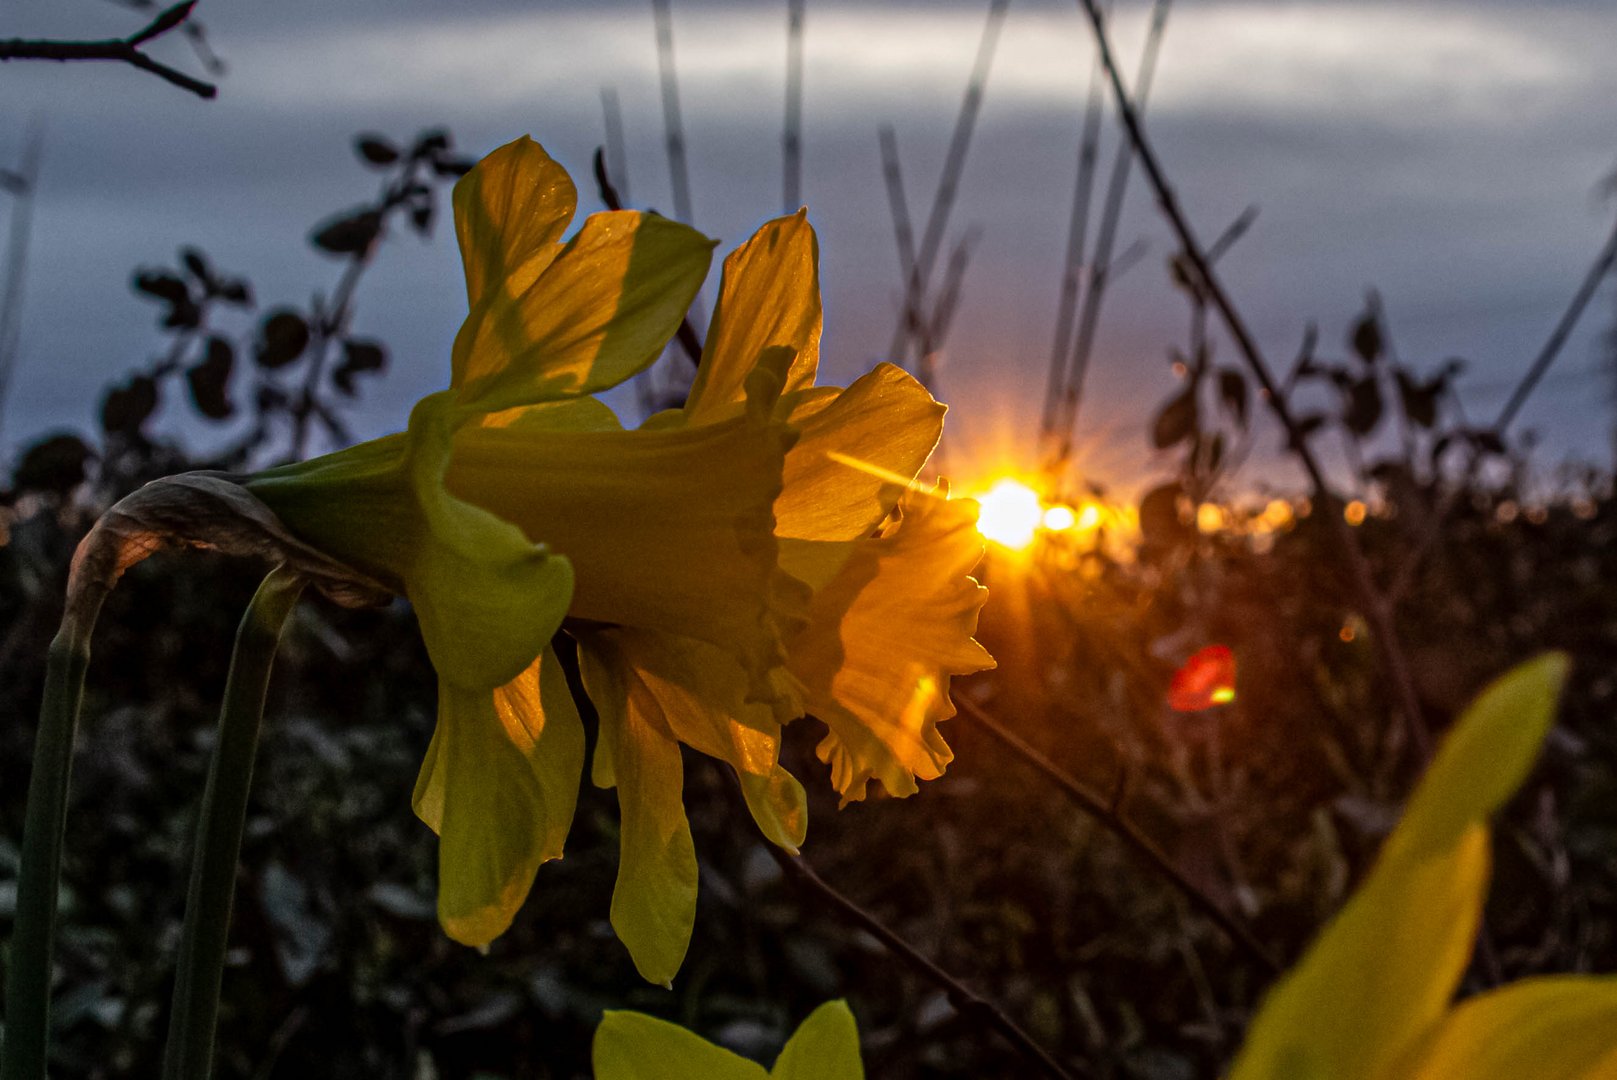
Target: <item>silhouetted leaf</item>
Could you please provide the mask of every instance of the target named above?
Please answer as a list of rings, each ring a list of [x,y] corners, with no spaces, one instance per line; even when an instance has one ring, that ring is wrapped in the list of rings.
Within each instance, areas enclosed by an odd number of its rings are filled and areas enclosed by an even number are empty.
[[[163,271],[140,270],[135,273],[132,286],[137,290],[173,305],[190,302],[190,297],[188,288],[182,279],[176,275]]]
[[[1143,541],[1147,546],[1170,547],[1182,540],[1189,532],[1180,517],[1179,506],[1184,492],[1178,483],[1167,483],[1151,490],[1140,500],[1138,512],[1140,529]]]
[[[208,339],[204,359],[186,372],[187,383],[197,410],[207,418],[218,421],[228,419],[234,412],[234,407],[228,396],[228,385],[234,364],[234,350],[228,341],[216,335]]]
[[[288,402],[287,394],[279,388],[269,383],[262,383],[256,388],[254,400],[256,413],[260,416],[285,409]]]
[[[462,176],[469,172],[476,163],[470,159],[446,155],[440,155],[433,158],[431,164],[436,175],[446,178],[453,178]]]
[[[343,342],[344,359],[332,373],[332,382],[344,395],[353,396],[356,392],[354,377],[362,372],[378,372],[386,368],[386,353],[384,347],[378,342],[361,339],[348,339]]]
[[[183,266],[197,281],[205,286],[209,285],[212,281],[211,269],[205,256],[200,250],[193,247],[180,248],[180,256]]]
[[[1290,449],[1294,450],[1299,449],[1299,443],[1306,440],[1324,424],[1326,418],[1320,414],[1307,414],[1295,420],[1295,434],[1288,433],[1287,444]]]
[[[1348,402],[1343,414],[1343,423],[1353,433],[1361,436],[1369,434],[1377,425],[1383,412],[1383,403],[1378,380],[1373,374],[1355,381],[1349,389]]]
[[[142,427],[156,409],[158,402],[158,385],[151,377],[137,374],[128,384],[110,388],[103,401],[101,412],[102,429],[109,435],[118,435],[132,438],[138,436]]]
[[[241,278],[231,278],[215,282],[215,295],[222,301],[238,306],[250,306],[253,302],[250,286],[246,280]]]
[[[400,155],[398,150],[384,137],[373,134],[363,134],[356,139],[356,150],[362,160],[373,166],[384,167],[397,161]]]
[[[273,312],[263,320],[255,352],[257,364],[270,369],[280,368],[295,361],[305,350],[311,337],[308,325],[300,314],[294,310],[283,308]]]
[[[430,232],[434,218],[435,204],[430,201],[419,204],[411,210],[411,223],[420,235],[427,236]]]
[[[14,471],[13,482],[18,490],[50,492],[64,497],[84,481],[86,475],[85,464],[96,455],[80,437],[64,433],[45,437],[28,448]]]
[[[1435,425],[1437,417],[1437,401],[1444,379],[1442,375],[1423,385],[1418,383],[1402,368],[1396,368],[1395,376],[1403,412],[1410,422],[1428,430]]]
[[[310,238],[313,245],[329,253],[345,255],[361,255],[369,249],[379,234],[381,225],[381,215],[374,207],[346,212],[329,220],[316,228]]]
[[[1222,368],[1219,373],[1219,388],[1221,400],[1226,408],[1235,418],[1238,424],[1243,428],[1247,426],[1249,407],[1249,390],[1247,380],[1242,372],[1233,368]]]
[[[449,132],[443,129],[431,129],[422,133],[418,138],[413,151],[417,157],[424,157],[441,153],[448,150],[451,144],[451,138]]]
[[[1381,332],[1374,311],[1367,311],[1356,323],[1350,337],[1351,346],[1355,354],[1367,364],[1373,364],[1380,359],[1384,346]]]
[[[1154,446],[1159,449],[1165,449],[1178,443],[1196,431],[1199,419],[1195,384],[1192,385],[1165,405],[1154,422],[1152,437]]]

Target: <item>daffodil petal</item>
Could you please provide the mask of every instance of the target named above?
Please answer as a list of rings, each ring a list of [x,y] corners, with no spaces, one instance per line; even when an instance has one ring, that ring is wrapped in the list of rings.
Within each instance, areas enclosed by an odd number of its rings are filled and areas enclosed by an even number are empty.
[[[808,814],[806,793],[801,784],[786,768],[777,764],[765,775],[737,772],[745,803],[760,831],[772,843],[794,853],[802,846],[806,837]]]
[[[580,642],[580,662],[586,690],[600,717],[600,742],[608,747],[620,806],[620,862],[611,905],[611,923],[643,978],[670,988],[688,948],[695,917],[698,871],[694,847],[682,799],[683,764],[679,747],[672,734],[656,726],[656,704],[607,643],[586,637]]]
[[[412,414],[410,476],[431,542],[419,546],[405,575],[405,592],[415,608],[429,654],[440,677],[466,688],[491,688],[509,683],[539,655],[559,627],[572,595],[573,574],[567,561],[528,541],[517,527],[479,507],[456,498],[446,490],[444,478],[454,427],[444,395],[435,395],[420,402]]]
[[[516,297],[526,290],[561,250],[559,242],[576,209],[576,190],[568,174],[532,139],[525,136],[495,150],[479,162],[455,184],[452,195],[453,214],[465,272],[469,303],[474,308],[493,290],[503,290]]]
[[[749,685],[746,674],[736,660],[710,644],[654,632],[621,628],[587,633],[592,653],[617,666],[625,685],[630,687],[628,698],[679,741],[712,758],[728,763],[736,771],[747,806],[760,829],[771,842],[795,851],[803,842],[807,825],[806,796],[800,783],[778,763],[780,727],[768,705],[748,701]],[[611,760],[597,751],[601,771],[610,776]]]
[[[639,1013],[607,1010],[597,1030],[592,1046],[592,1065],[596,1080],[767,1080],[768,1076],[762,1067],[712,1043],[677,1025]]]
[[[474,414],[467,422],[481,428],[516,430],[547,430],[598,431],[621,430],[622,425],[610,407],[596,397],[580,397],[516,407],[491,413]]]
[[[945,410],[917,380],[894,365],[882,363],[830,400],[809,397],[788,419],[802,434],[787,456],[782,494],[775,504],[778,536],[814,540],[850,540],[866,535],[890,513],[904,482],[912,481],[939,442]]]
[[[672,336],[701,285],[710,263],[713,242],[688,227],[652,214],[621,211],[593,215],[520,297],[493,290],[472,310],[455,341],[452,357],[452,382],[463,405],[488,412],[544,401],[591,394],[621,383],[652,363]]]
[[[653,630],[709,643],[735,656],[747,671],[752,697],[770,697],[769,673],[783,662],[783,639],[801,623],[807,590],[778,567],[772,507],[780,488],[781,468],[794,432],[768,414],[771,400],[760,399],[753,412],[718,425],[653,431],[463,430],[456,438],[448,485],[458,496],[493,512],[570,559],[576,575],[571,614],[581,619]]]
[[[822,1004],[802,1023],[787,1043],[770,1074],[771,1080],[864,1080],[864,1072],[860,1054],[857,1024],[846,1002],[839,1000]]]
[[[1465,1001],[1444,1018],[1411,1064],[1385,1076],[1380,1080],[1521,1080],[1611,1080],[1617,1076],[1617,977],[1555,976],[1523,980]]]
[[[813,598],[807,629],[791,644],[789,668],[805,689],[809,710],[829,728],[818,755],[833,767],[833,782],[845,802],[864,799],[868,782],[875,778],[895,797],[914,793],[916,779],[936,779],[953,756],[936,725],[955,714],[949,694],[949,677],[993,667],[993,660],[972,638],[986,593],[968,574],[982,555],[982,542],[974,527],[976,508],[973,502],[912,492],[900,504],[902,517],[884,536],[853,542],[844,566]]]
[[[1447,849],[1418,860],[1378,861],[1368,880],[1331,922],[1303,959],[1268,995],[1231,1073],[1230,1080],[1289,1080],[1312,1077],[1328,1080],[1374,1080],[1445,1010],[1472,952],[1488,875],[1488,838],[1485,826],[1473,825]]]
[[[571,824],[583,765],[584,739],[582,725],[555,656],[548,652],[509,684],[491,692],[440,683],[438,726],[413,799],[417,815],[440,835],[438,918],[451,938],[468,945],[483,946],[505,931],[526,897],[540,863],[562,856],[563,844]]]
[[[1563,657],[1550,655],[1517,667],[1485,691],[1455,724],[1364,883],[1295,967],[1266,998],[1231,1074],[1231,1080],[1279,1080],[1283,1077],[1377,1078],[1383,1076],[1443,1014],[1471,954],[1488,878],[1488,817],[1523,779],[1549,727],[1566,665]]]
[[[719,294],[696,377],[683,409],[688,422],[703,423],[744,396],[744,382],[756,359],[767,349],[785,347],[795,354],[784,384],[788,392],[812,384],[817,368],[822,317],[818,275],[818,246],[804,211],[765,223],[749,241],[725,258]]]

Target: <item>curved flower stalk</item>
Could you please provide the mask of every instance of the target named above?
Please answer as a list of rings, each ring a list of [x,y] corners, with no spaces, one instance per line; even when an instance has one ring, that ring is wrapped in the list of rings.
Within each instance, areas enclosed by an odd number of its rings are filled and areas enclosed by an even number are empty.
[[[1446,1080],[1512,1080],[1529,1076],[1551,1080],[1604,1080],[1617,1075],[1617,978],[1568,976],[1527,979],[1451,1005],[1479,928],[1489,872],[1489,816],[1521,786],[1550,726],[1567,665],[1564,655],[1550,654],[1518,667],[1482,692],[1446,739],[1364,883],[1289,975],[1271,992],[1252,1025],[1230,1080]]]
[[[579,643],[585,686],[602,720],[592,776],[619,791],[623,844],[612,921],[644,977],[666,985],[682,963],[695,911],[696,861],[682,803],[681,742],[734,766],[753,816],[770,840],[795,850],[806,830],[804,791],[777,762],[781,725],[812,710],[830,726],[822,748],[845,800],[861,798],[872,778],[899,796],[941,772],[950,755],[935,726],[950,714],[948,677],[992,664],[971,638],[984,592],[967,575],[981,553],[972,504],[909,488],[939,437],[943,409],[906,373],[885,364],[845,389],[813,386],[821,324],[814,235],[802,214],[770,223],[728,259],[706,351],[688,404],[628,432],[593,394],[645,368],[671,336],[706,271],[712,244],[689,229],[652,216],[621,212],[591,217],[572,241],[559,243],[575,203],[571,182],[534,142],[520,141],[495,152],[456,186],[454,201],[472,311],[455,342],[451,388],[417,404],[407,432],[251,478],[246,485],[305,542],[391,585],[414,602],[440,682],[439,721],[414,794],[417,814],[441,835],[439,918],[456,940],[482,945],[506,929],[542,861],[561,855],[582,770],[583,730],[548,642],[564,618]]]

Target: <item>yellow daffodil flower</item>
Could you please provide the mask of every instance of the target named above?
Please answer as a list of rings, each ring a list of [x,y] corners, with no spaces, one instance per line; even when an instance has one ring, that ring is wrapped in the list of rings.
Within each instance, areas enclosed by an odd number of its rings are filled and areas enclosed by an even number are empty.
[[[559,856],[572,817],[584,749],[580,721],[548,642],[564,616],[579,645],[584,684],[602,720],[592,776],[620,794],[622,851],[612,921],[643,975],[666,985],[682,963],[695,910],[696,864],[682,802],[681,742],[730,764],[764,835],[795,849],[806,829],[803,790],[777,762],[781,724],[814,709],[831,727],[822,748],[845,799],[861,798],[870,778],[903,795],[950,760],[935,723],[949,715],[948,677],[992,663],[971,638],[983,592],[967,575],[978,556],[972,504],[904,491],[938,440],[943,409],[909,375],[885,365],[845,389],[813,387],[820,329],[816,241],[802,214],[770,223],[729,259],[699,374],[686,407],[627,432],[591,394],[644,369],[668,340],[705,274],[712,245],[693,231],[649,214],[596,214],[566,245],[560,242],[576,200],[567,175],[530,140],[499,149],[456,185],[454,203],[472,310],[454,345],[451,388],[418,404],[407,432],[257,476],[247,484],[301,539],[395,587],[415,603],[440,681],[439,720],[415,793],[416,812],[441,835],[439,919],[456,940],[482,945],[506,929],[542,861]]]
[[[856,1020],[844,1001],[830,1001],[815,1009],[791,1036],[770,1071],[673,1024],[636,1012],[606,1011],[591,1046],[595,1080],[864,1080]]]
[[[1567,661],[1554,653],[1522,665],[1485,690],[1449,734],[1366,880],[1296,967],[1268,994],[1235,1064],[1230,1080],[1539,1080],[1610,1080],[1617,1077],[1617,978],[1570,976],[1530,978],[1450,1005],[1478,933],[1489,873],[1489,817],[1522,784],[1552,721]]]

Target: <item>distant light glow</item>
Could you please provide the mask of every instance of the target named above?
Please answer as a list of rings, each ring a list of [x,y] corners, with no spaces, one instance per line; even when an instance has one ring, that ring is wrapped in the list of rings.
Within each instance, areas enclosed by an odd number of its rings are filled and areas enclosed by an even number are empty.
[[[1004,547],[1015,550],[1025,548],[1031,544],[1044,516],[1039,494],[1026,485],[1013,479],[1006,478],[998,481],[985,493],[978,497],[980,508],[978,528],[984,537]]]
[[[1366,518],[1368,509],[1363,501],[1354,499],[1344,507],[1344,517],[1349,526],[1360,526]]]
[[[1200,649],[1188,659],[1172,677],[1167,694],[1167,703],[1170,709],[1180,712],[1200,712],[1235,700],[1236,664],[1234,654],[1228,646],[1217,644]]]
[[[1043,527],[1048,530],[1055,531],[1064,531],[1072,528],[1077,524],[1078,518],[1074,511],[1069,507],[1062,505],[1055,505],[1044,511],[1043,518]]]
[[[1077,517],[1076,526],[1079,530],[1087,531],[1095,529],[1100,525],[1102,518],[1101,507],[1094,503],[1087,503],[1081,509]]]

